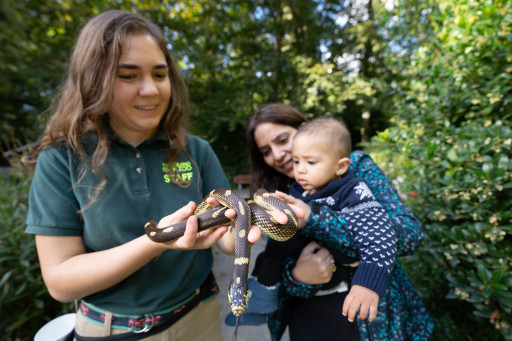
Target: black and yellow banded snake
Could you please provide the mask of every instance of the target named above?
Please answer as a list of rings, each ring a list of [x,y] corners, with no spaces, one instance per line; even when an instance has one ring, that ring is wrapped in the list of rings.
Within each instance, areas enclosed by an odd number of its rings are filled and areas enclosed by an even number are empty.
[[[212,191],[206,196],[216,198],[221,205],[213,209],[204,199],[198,206],[194,213],[198,219],[198,230],[201,231],[212,227],[229,223],[230,219],[225,217],[224,211],[231,207],[237,212],[234,235],[235,239],[235,257],[232,277],[228,294],[229,300],[233,314],[238,317],[243,314],[248,300],[248,278],[251,247],[247,239],[247,234],[251,223],[260,227],[262,231],[272,239],[280,241],[288,240],[296,233],[298,226],[298,221],[292,209],[285,203],[262,188],[253,194],[253,199],[244,199],[231,190],[219,188]],[[145,224],[145,233],[152,240],[156,242],[168,242],[183,236],[185,229],[186,221],[158,229],[156,221],[152,220]],[[278,210],[287,215],[288,221],[285,225],[280,224],[266,211]]]

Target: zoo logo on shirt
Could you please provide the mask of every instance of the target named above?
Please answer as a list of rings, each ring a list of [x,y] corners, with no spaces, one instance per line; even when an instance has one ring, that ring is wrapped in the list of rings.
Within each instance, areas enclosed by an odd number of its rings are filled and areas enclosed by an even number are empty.
[[[176,184],[181,187],[188,187],[192,182],[193,177],[194,173],[191,161],[185,161],[183,162],[177,162],[173,163],[171,172],[168,163],[162,163],[162,170],[164,174],[163,178],[166,183],[170,183],[171,182]]]

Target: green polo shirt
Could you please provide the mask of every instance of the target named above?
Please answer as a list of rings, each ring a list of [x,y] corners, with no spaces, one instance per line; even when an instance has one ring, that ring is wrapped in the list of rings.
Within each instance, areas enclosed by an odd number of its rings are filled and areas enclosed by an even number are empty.
[[[207,142],[197,137],[188,134],[186,152],[181,151],[172,166],[165,163],[167,140],[162,134],[135,147],[116,139],[112,140],[111,147],[104,168],[108,181],[95,203],[81,214],[76,213],[88,203],[91,191],[97,183],[95,175],[89,170],[78,183],[82,164],[67,145],[46,147],[40,154],[30,192],[26,233],[59,236],[82,236],[87,252],[103,250],[123,244],[144,234],[144,223],[151,219],[158,220],[184,206],[190,201],[199,202],[214,188],[228,187],[229,183],[215,154]],[[158,260],[149,263],[125,280],[110,288],[85,298],[86,301],[104,309],[119,313],[132,314],[162,310],[184,300],[205,280],[212,267],[213,260],[212,251],[208,250],[179,251],[171,250],[164,252]],[[192,184],[186,188],[171,182],[171,176],[184,180],[191,180]],[[105,262],[115,262],[115,259],[105,259]],[[169,167],[173,170],[170,176]]]

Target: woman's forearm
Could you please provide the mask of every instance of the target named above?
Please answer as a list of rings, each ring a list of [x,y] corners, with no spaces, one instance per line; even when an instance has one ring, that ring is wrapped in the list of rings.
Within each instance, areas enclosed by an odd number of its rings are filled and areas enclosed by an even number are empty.
[[[145,235],[117,247],[102,251],[86,253],[81,237],[58,237],[37,235],[36,241],[43,277],[50,293],[56,300],[64,302],[72,301],[106,289],[125,279],[153,259],[157,257],[165,250],[165,246],[152,242]]]

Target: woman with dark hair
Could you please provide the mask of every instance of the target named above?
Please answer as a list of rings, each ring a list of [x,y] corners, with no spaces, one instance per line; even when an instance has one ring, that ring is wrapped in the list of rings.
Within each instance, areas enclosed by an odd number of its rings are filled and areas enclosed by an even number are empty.
[[[277,194],[281,199],[301,207],[305,212],[306,225],[293,239],[306,245],[296,257],[286,257],[288,249],[297,246],[293,241],[279,244],[269,240],[265,250],[257,259],[251,283],[254,298],[258,292],[263,296],[277,293],[278,299],[277,310],[268,316],[268,322],[273,340],[279,340],[288,325],[291,341],[315,339],[320,340],[427,340],[432,331],[433,322],[416,292],[399,263],[395,260],[385,294],[379,298],[378,312],[375,320],[369,322],[363,308],[356,316],[357,332],[353,331],[342,312],[344,295],[340,291],[340,283],[350,278],[354,272],[343,267],[339,260],[345,258],[358,259],[358,244],[348,226],[354,221],[341,211],[333,211],[325,205],[308,205],[298,199],[285,194],[293,181],[292,141],[298,128],[307,121],[303,114],[291,106],[280,103],[261,105],[253,115],[248,126],[246,137],[251,159],[252,189],[263,187],[271,191],[278,190]],[[356,177],[363,178],[386,213],[397,238],[397,257],[414,253],[423,238],[423,232],[420,223],[407,208],[384,173],[366,153],[354,150],[350,155],[350,169]],[[246,311],[248,321],[253,313],[260,313],[250,298]],[[274,272],[276,265],[281,267],[281,278],[268,278],[266,274]],[[271,286],[276,280],[280,282],[278,286]],[[265,308],[272,307],[268,300]]]

